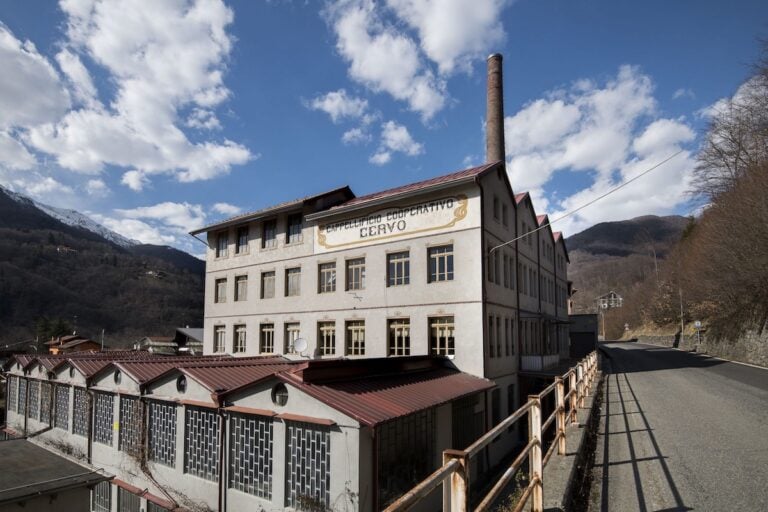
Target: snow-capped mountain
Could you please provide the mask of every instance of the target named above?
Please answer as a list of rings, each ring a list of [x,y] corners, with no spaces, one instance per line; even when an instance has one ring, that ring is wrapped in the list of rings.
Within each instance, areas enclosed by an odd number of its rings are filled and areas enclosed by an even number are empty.
[[[30,198],[1,186],[0,189],[11,198],[20,203],[32,205],[51,217],[67,225],[81,228],[94,233],[122,247],[129,247],[141,244],[141,242],[127,238],[107,228],[85,215],[74,210],[54,207],[36,201]]]

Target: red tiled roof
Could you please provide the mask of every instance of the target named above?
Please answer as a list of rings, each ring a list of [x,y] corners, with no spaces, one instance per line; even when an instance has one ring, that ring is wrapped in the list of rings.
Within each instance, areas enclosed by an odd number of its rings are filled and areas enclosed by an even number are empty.
[[[558,242],[562,236],[562,232],[558,231],[553,233],[553,237],[555,242]]]
[[[373,426],[492,388],[495,384],[491,381],[473,376],[445,366],[441,360],[426,358],[415,359],[403,360],[404,365],[412,363],[417,366],[421,363],[422,368],[380,375],[357,376],[343,380],[319,380],[313,383],[311,378],[303,378],[303,373],[312,371],[312,366],[323,365],[329,361],[311,361],[307,370],[280,373],[277,377],[367,426]],[[363,364],[373,365],[375,360],[365,360]]]
[[[332,211],[350,206],[355,206],[372,201],[432,187],[437,185],[444,184],[480,175],[480,174],[499,164],[499,162],[494,162],[466,169],[429,179],[385,190],[354,198],[339,205],[331,208],[327,211]]]
[[[545,220],[549,221],[548,220],[548,216],[545,214],[541,215],[538,215],[536,218],[538,227],[543,225]]]
[[[515,195],[515,200],[516,204],[520,204],[529,194],[528,192],[522,192],[524,193],[519,193]]]

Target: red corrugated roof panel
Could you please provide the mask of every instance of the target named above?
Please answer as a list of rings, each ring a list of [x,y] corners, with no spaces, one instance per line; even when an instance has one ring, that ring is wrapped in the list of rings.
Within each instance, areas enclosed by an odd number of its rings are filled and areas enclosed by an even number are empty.
[[[365,425],[373,426],[495,387],[493,382],[445,367],[438,367],[424,370],[391,375],[374,376],[349,380],[311,383],[302,379],[300,372],[288,372],[277,375],[279,378]]]
[[[394,188],[385,190],[354,198],[330,209],[330,211],[364,203],[426,188],[437,185],[457,181],[462,179],[479,175],[492,167],[497,165],[499,162],[494,162],[448,174]]]

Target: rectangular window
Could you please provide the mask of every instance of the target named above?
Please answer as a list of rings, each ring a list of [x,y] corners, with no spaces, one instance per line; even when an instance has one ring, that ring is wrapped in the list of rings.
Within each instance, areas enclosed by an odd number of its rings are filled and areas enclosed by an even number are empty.
[[[496,349],[496,353],[498,357],[502,357],[502,342],[501,321],[501,317],[495,317],[495,331]]]
[[[274,324],[270,323],[266,324],[261,324],[260,329],[260,353],[274,353]]]
[[[504,226],[508,226],[508,208],[507,204],[503,204],[502,207],[502,218],[503,224]]]
[[[509,273],[508,256],[505,252],[505,254],[503,254],[503,285],[505,288],[509,288]]]
[[[507,389],[507,415],[509,416],[513,414],[516,410],[515,405],[516,400],[515,393],[515,389],[514,384],[510,384]],[[514,425],[507,430],[511,433],[514,428]]]
[[[361,290],[365,288],[365,258],[358,258],[354,259],[346,260],[346,290]]]
[[[295,348],[295,342],[300,336],[300,325],[297,321],[296,323],[285,323],[285,348],[284,352],[288,354],[296,353]]]
[[[236,254],[247,254],[249,251],[249,228],[246,226],[237,228],[237,244],[235,250]]]
[[[429,282],[446,281],[453,280],[454,274],[453,245],[446,245],[444,246],[428,248],[429,274]]]
[[[300,266],[296,268],[286,269],[285,274],[285,296],[296,296],[300,295],[300,281],[301,271]]]
[[[504,324],[505,344],[506,351],[505,352],[506,356],[511,356],[511,322],[509,318],[505,318]]]
[[[365,322],[362,320],[346,321],[346,355],[353,356],[360,356],[365,355]]]
[[[28,386],[29,394],[29,418],[39,420],[39,415],[40,409],[39,405],[40,391],[40,383],[37,381],[30,381]]]
[[[329,263],[323,263],[318,265],[318,273],[319,277],[318,282],[318,293],[324,293],[335,292],[336,288],[336,265],[334,261]]]
[[[489,316],[488,319],[488,334],[487,332],[489,351],[489,357],[494,359],[495,355],[495,350],[494,329],[494,325],[493,316]]]
[[[176,431],[176,404],[163,402],[151,401],[148,408],[149,415],[148,420],[148,456],[149,460],[171,467],[175,467]]]
[[[252,415],[232,414],[230,418],[229,467],[229,488],[235,489],[270,500],[272,496],[272,484],[273,421],[269,418]],[[309,439],[308,444],[313,441]]]
[[[223,232],[218,234],[216,239],[216,243],[215,258],[224,258],[228,256],[228,232]]]
[[[226,348],[226,327],[222,325],[214,326],[213,352],[224,352]]]
[[[16,406],[17,402],[17,387],[18,377],[12,376],[8,376],[7,381],[6,411],[9,412],[13,411]],[[8,416],[6,413],[6,419]]]
[[[393,286],[408,285],[410,272],[409,254],[408,250],[403,252],[393,253],[387,255],[387,286]]]
[[[94,442],[96,442],[110,446],[112,445],[114,402],[114,395],[108,393],[96,392],[94,403],[94,416],[93,425],[94,423],[93,436]]]
[[[46,424],[50,425],[51,421],[51,408],[52,404],[51,385],[50,383],[41,383],[41,402],[40,421]]]
[[[211,481],[217,481],[219,469],[219,422],[216,412],[205,408],[185,406],[185,439],[184,472]]]
[[[269,272],[261,272],[261,299],[273,298],[275,294],[275,274],[274,270]]]
[[[487,250],[488,254],[487,265],[487,273],[488,281],[492,283],[495,281],[494,267],[493,262],[493,253],[491,252],[492,246],[491,244],[488,244]]]
[[[246,350],[246,327],[244,324],[234,325],[233,353],[244,353]]]
[[[498,425],[501,421],[500,396],[500,389],[497,388],[492,391],[491,396],[492,423],[492,427]]]
[[[69,418],[70,396],[70,387],[65,385],[56,385],[55,390],[55,404],[54,427],[67,431],[69,428]]]
[[[509,255],[509,267],[510,285],[510,289],[515,289],[516,285],[516,278],[515,267],[516,269],[515,263],[514,256]]]
[[[328,428],[313,424],[293,422],[287,422],[287,459],[285,492],[287,505],[295,509],[303,508],[303,502],[307,497],[311,500],[313,509],[326,510],[330,507],[330,484],[331,480],[330,451],[330,433]]]
[[[134,456],[139,456],[141,449],[141,434],[143,426],[142,415],[142,406],[140,400],[137,398],[126,396],[120,396],[120,424],[118,444],[119,450]]]
[[[19,381],[19,387],[17,407],[17,413],[21,415],[26,415],[27,393],[27,387],[28,383],[26,379],[20,378]]]
[[[118,503],[117,512],[141,512],[141,497],[122,488],[118,487]]]
[[[247,292],[248,276],[246,275],[235,276],[235,294],[234,301],[247,301]]]
[[[226,287],[227,281],[226,277],[221,279],[215,279],[215,303],[222,303],[226,302]]]
[[[384,423],[377,428],[378,472],[379,502],[382,508],[391,503],[405,493],[435,470],[436,440],[436,407],[425,410]],[[392,478],[392,475],[401,475],[397,478]],[[472,442],[477,438],[473,435]]]
[[[277,246],[277,223],[274,219],[272,220],[264,221],[262,225],[262,241],[261,245],[263,249],[273,248]]]
[[[429,319],[430,341],[430,352],[435,355],[455,355],[454,324],[454,317],[437,317]]]
[[[498,221],[500,218],[500,201],[498,197],[494,195],[493,200],[493,215],[494,219]]]
[[[288,215],[287,221],[286,242],[287,244],[300,243],[302,240],[302,215],[300,214]]]
[[[318,322],[318,347],[320,355],[334,355],[336,352],[336,329],[335,322]]]
[[[89,435],[90,420],[88,412],[89,397],[87,391],[83,388],[74,387],[73,410],[72,420],[73,426],[73,434],[85,437]]]
[[[394,319],[388,321],[388,356],[405,356],[410,355],[410,319]]]
[[[111,512],[111,481],[104,481],[95,485],[92,491],[92,510],[95,512]]]

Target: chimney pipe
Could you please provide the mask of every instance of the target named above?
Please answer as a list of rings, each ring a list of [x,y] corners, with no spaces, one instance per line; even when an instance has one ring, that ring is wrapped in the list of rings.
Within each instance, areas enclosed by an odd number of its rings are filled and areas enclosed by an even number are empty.
[[[487,60],[487,101],[486,124],[486,160],[488,163],[502,160],[505,160],[503,97],[502,66],[502,54],[495,53],[489,56]]]

